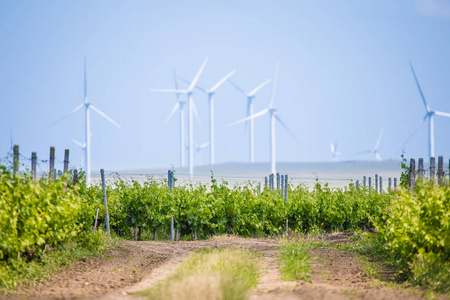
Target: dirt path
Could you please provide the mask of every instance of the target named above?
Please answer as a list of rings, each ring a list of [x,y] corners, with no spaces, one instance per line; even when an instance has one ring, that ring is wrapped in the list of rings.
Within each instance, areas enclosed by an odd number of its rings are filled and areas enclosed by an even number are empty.
[[[402,288],[387,288],[376,280],[364,274],[363,269],[351,251],[339,251],[331,248],[311,250],[314,271],[310,283],[293,281],[289,282],[280,280],[277,257],[279,244],[278,240],[264,239],[245,239],[233,237],[217,237],[206,241],[154,242],[142,242],[124,241],[121,248],[108,249],[102,257],[88,261],[79,261],[73,265],[65,267],[63,271],[49,279],[44,283],[34,287],[25,287],[19,290],[20,294],[11,295],[1,298],[10,299],[73,299],[86,298],[107,300],[112,299],[139,299],[130,294],[153,286],[167,277],[192,251],[203,248],[240,248],[251,249],[263,254],[264,272],[256,289],[250,293],[249,298],[253,300],[260,299],[419,299],[424,295],[416,290],[406,290]],[[330,236],[330,240],[346,239],[346,236]]]

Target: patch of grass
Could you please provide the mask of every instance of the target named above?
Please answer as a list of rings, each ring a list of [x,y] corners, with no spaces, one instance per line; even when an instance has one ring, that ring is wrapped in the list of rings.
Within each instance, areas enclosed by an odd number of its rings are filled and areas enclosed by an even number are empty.
[[[312,269],[311,264],[312,266],[311,258],[308,253],[308,249],[315,246],[316,242],[310,242],[306,241],[296,240],[285,244],[281,247],[280,268],[283,280],[297,280],[308,281],[311,275]]]
[[[363,294],[362,293],[358,291],[350,290],[341,290],[341,293],[345,295],[355,296],[359,296]]]
[[[43,281],[53,274],[57,272],[64,266],[69,265],[78,260],[82,259],[91,258],[100,255],[106,248],[115,246],[119,244],[118,239],[98,232],[95,234],[82,234],[76,239],[68,243],[61,245],[56,248],[46,250],[42,256],[31,260],[25,257],[16,258],[5,261],[0,261],[0,294],[7,294],[13,292],[17,286],[24,285],[33,285]]]
[[[245,299],[248,291],[253,288],[256,287],[261,269],[259,259],[261,255],[251,250],[237,249],[203,249],[195,252],[185,261],[181,265],[169,278],[151,289],[139,293],[140,296],[144,296],[150,299],[159,299],[163,300],[176,299],[221,299],[225,300],[232,299]]]

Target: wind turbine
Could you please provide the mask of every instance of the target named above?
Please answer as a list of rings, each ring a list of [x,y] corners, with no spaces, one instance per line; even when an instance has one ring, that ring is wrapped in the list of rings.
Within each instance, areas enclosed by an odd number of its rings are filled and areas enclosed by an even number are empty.
[[[199,145],[195,143],[194,144],[195,152],[194,156],[197,157],[198,155],[198,163],[200,166],[202,162],[201,159],[201,150],[209,146],[211,144],[208,142],[202,143],[204,144]]]
[[[247,98],[247,107],[246,118],[245,118],[249,123],[249,162],[252,163],[254,162],[254,118],[250,118],[253,114],[253,101],[255,97],[257,92],[272,80],[268,79],[262,83],[255,88],[251,92],[247,93],[237,85],[231,81],[227,81],[231,84],[240,92]]]
[[[290,133],[294,140],[298,142],[295,136],[292,132],[276,113],[277,109],[273,107],[274,98],[275,92],[278,69],[279,64],[277,63],[274,77],[272,85],[271,97],[270,100],[269,107],[257,113],[250,115],[250,116],[232,123],[227,126],[232,126],[251,120],[269,113],[270,115],[270,153],[271,173],[276,175],[276,144],[275,119]]]
[[[180,100],[180,96],[179,98],[180,93],[176,93],[177,102],[170,113],[164,124],[166,124],[176,111],[179,110],[179,123],[180,129],[179,127],[180,133],[180,165],[181,167],[185,167],[185,136],[184,138],[185,132],[184,123],[185,107],[186,101],[184,100]],[[175,71],[173,71],[175,89],[178,90],[178,86],[177,77]]]
[[[450,113],[443,112],[431,110],[426,101],[423,93],[417,78],[413,67],[411,62],[409,62],[416,84],[423,102],[426,110],[426,113],[423,119],[419,123],[416,128],[413,132],[403,144],[404,146],[409,140],[417,131],[428,118],[429,126],[429,157],[434,157],[435,153],[434,144],[434,116],[437,115],[437,116],[450,117]]]
[[[85,158],[84,151],[85,153],[86,144],[84,143],[82,143],[78,141],[73,138],[71,138],[71,141],[81,148],[83,152],[82,157],[82,161],[81,159],[82,163]],[[92,138],[92,133],[91,136]]]
[[[377,141],[374,147],[370,150],[359,152],[355,154],[362,154],[373,153],[375,156],[376,161],[380,161],[382,160],[381,157],[378,152],[378,148],[384,131],[384,128],[382,128],[379,134],[378,140]]]
[[[210,161],[210,165],[214,165],[215,161],[215,150],[214,143],[215,145],[214,130],[214,95],[216,90],[236,72],[236,70],[233,70],[218,82],[210,89],[205,89],[198,85],[195,86],[203,92],[208,95],[209,111],[209,143],[210,157],[209,155]],[[182,78],[181,79],[189,84],[192,83]]]
[[[341,153],[339,152],[337,152],[337,144],[335,143],[330,143],[330,147],[332,154],[333,158],[332,161],[337,161],[337,157],[341,155]]]
[[[187,95],[188,113],[188,137],[189,161],[188,159],[189,167],[189,173],[190,177],[193,177],[194,167],[193,134],[193,115],[194,107],[193,100],[192,96],[194,87],[195,87],[204,68],[208,60],[208,56],[204,61],[188,88],[187,90],[175,89],[176,90],[164,89],[151,89],[151,91],[156,92],[168,93],[185,94]]]
[[[81,104],[65,116],[56,121],[48,126],[51,126],[59,122],[80,110],[80,109],[85,108],[85,141],[84,145],[85,157],[86,184],[90,184],[91,172],[90,142],[91,137],[90,126],[90,112],[91,110],[95,112],[118,128],[121,126],[111,118],[101,111],[96,107],[89,102],[87,96],[87,87],[86,64],[86,59],[84,62],[84,100],[82,104]]]

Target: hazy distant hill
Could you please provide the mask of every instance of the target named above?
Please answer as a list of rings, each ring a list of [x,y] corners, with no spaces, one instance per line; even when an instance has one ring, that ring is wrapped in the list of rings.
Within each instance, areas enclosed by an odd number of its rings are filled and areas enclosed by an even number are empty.
[[[396,160],[387,160],[382,162],[370,161],[317,162],[281,162],[277,164],[277,171],[281,174],[288,174],[291,181],[296,184],[301,182],[311,185],[315,183],[317,178],[319,182],[323,183],[328,182],[330,186],[341,187],[349,184],[351,180],[355,181],[358,180],[362,181],[363,176],[372,177],[376,174],[383,177],[383,187],[387,187],[388,178],[399,178],[401,173],[400,162]],[[192,181],[206,183],[210,181],[211,171],[214,173],[214,177],[218,180],[225,180],[230,183],[249,182],[247,181],[264,183],[264,176],[268,176],[270,168],[270,163],[236,163],[230,162],[211,166],[207,165],[195,167],[195,176]],[[143,180],[147,176],[152,176],[155,178],[166,178],[168,169],[150,169],[128,170],[116,171],[123,179],[130,179]],[[180,181],[189,180],[187,168],[175,168],[175,175]],[[114,170],[107,170],[110,175]]]

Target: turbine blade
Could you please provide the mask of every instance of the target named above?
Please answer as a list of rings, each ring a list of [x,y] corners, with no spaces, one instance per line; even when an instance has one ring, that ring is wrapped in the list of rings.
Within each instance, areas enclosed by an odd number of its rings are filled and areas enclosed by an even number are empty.
[[[201,120],[200,120],[198,112],[194,101],[192,99],[192,107],[194,115],[199,125],[202,126]]]
[[[83,148],[85,148],[85,144],[82,144],[82,143],[78,141],[73,138],[71,138],[71,141],[81,148],[85,149]]]
[[[209,146],[209,142],[206,142],[197,147],[201,149],[206,147]]]
[[[179,102],[177,102],[170,113],[166,120],[165,119],[164,125],[168,124],[167,123],[179,107],[180,106]]]
[[[279,64],[278,60],[277,62],[275,72],[272,84],[271,96],[269,106],[269,108],[272,108],[273,106],[275,92],[277,76],[278,72]]]
[[[84,99],[88,98],[87,97],[87,75],[86,60],[86,56],[84,59]]]
[[[189,92],[185,90],[180,90],[164,89],[151,89],[149,90],[153,92],[170,93],[182,94],[186,94]]]
[[[203,63],[197,73],[190,85],[188,89],[189,92],[191,92],[196,85],[202,72],[203,72],[204,67],[205,67],[208,60],[208,57],[206,57]]]
[[[227,80],[237,71],[235,70],[232,71],[223,78],[210,89],[210,92],[213,92],[219,87]]]
[[[294,134],[288,127],[281,119],[278,115],[275,114],[275,117],[280,123],[289,133],[298,144],[299,142],[295,135]]]
[[[207,94],[209,93],[203,88],[198,85],[197,85],[194,87]],[[188,80],[184,78],[180,77],[178,78],[183,81],[189,85],[192,83]]]
[[[381,161],[382,160],[381,157],[377,151],[375,154],[375,156],[377,161]]]
[[[399,150],[403,150],[402,149],[407,143],[415,134],[418,130],[428,117],[428,114],[426,114],[424,118],[420,121],[414,130],[408,138],[404,141]]]
[[[441,112],[439,111],[435,111],[435,114],[439,116],[448,117],[450,117],[450,113]]]
[[[94,106],[92,105],[90,105],[89,108],[90,108],[96,112],[101,116],[110,122],[118,128],[120,128],[120,125],[111,118]]]
[[[430,109],[426,101],[422,91],[419,83],[417,78],[413,67],[411,62],[409,62],[411,69],[412,72],[418,89],[424,104],[425,108],[429,113]]]
[[[269,109],[265,109],[261,111],[250,116],[237,121],[232,123],[230,123],[226,126],[233,126],[247,121],[261,116],[269,112]]]
[[[179,90],[178,85],[176,73],[174,68],[173,73],[174,81],[174,85],[176,90]],[[176,96],[178,102],[179,100],[179,93],[176,93]]]
[[[230,80],[227,81],[232,85],[240,92],[246,97],[248,96],[240,87]]]
[[[254,89],[254,90],[249,93],[248,96],[253,96],[263,87],[271,81],[271,79],[268,79],[265,81]]]
[[[382,128],[379,134],[378,140],[377,141],[373,150],[378,150],[379,145],[383,134],[384,128]]]
[[[85,106],[85,104],[83,103],[77,107],[68,114],[59,119],[55,121],[46,127],[48,128],[65,119],[73,114]]]

